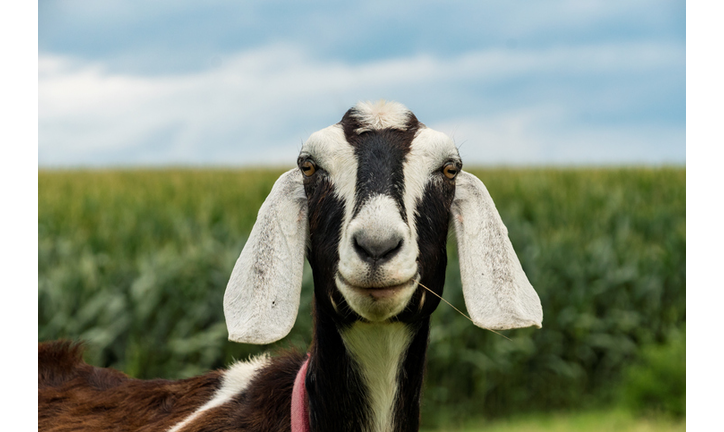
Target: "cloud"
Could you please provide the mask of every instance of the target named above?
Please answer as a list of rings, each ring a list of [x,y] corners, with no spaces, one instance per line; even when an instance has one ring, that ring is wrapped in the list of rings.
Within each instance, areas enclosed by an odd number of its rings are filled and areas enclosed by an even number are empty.
[[[392,2],[380,0],[365,2],[343,2],[239,1],[217,0],[209,2],[167,1],[143,2],[136,0],[93,2],[79,0],[47,1],[39,2],[39,47],[41,51],[101,60],[115,72],[157,74],[176,72],[201,71],[216,56],[224,56],[278,43],[292,43],[302,45],[317,58],[338,59],[353,63],[424,53],[441,56],[454,55],[509,45],[529,49],[569,45],[587,45],[609,41],[658,39],[685,41],[685,4],[677,0],[606,1],[570,0],[554,0],[543,2],[500,1],[496,0],[443,2],[423,1]]]
[[[383,98],[397,100],[407,105],[427,124],[455,130],[469,142],[506,142],[496,160],[508,163],[535,163],[533,156],[558,163],[572,163],[591,159],[590,154],[608,154],[605,148],[615,142],[628,142],[633,148],[619,153],[621,161],[642,159],[634,153],[658,136],[646,140],[646,132],[657,125],[584,125],[576,118],[581,110],[600,109],[624,113],[631,101],[611,99],[612,92],[600,89],[622,89],[636,84],[620,78],[663,76],[683,63],[684,45],[667,43],[629,43],[550,48],[536,51],[495,49],[473,51],[446,57],[424,54],[352,64],[342,61],[317,58],[300,46],[279,43],[218,58],[217,65],[200,71],[150,76],[114,72],[101,62],[41,53],[39,60],[39,165],[44,166],[158,164],[228,164],[232,165],[293,163],[301,143],[311,132],[338,121],[344,111],[358,100]],[[586,153],[552,139],[562,135],[599,150]],[[475,162],[490,161],[491,149],[472,151],[467,158]],[[563,86],[567,90],[551,98],[550,89]],[[569,87],[584,78],[595,83]],[[668,133],[669,141],[683,134]],[[490,98],[483,96],[502,92]]]
[[[464,161],[469,165],[589,165],[680,164],[685,161],[685,131],[681,127],[644,124],[638,124],[625,126],[587,125],[571,124],[567,119],[566,112],[555,106],[540,106],[499,114],[456,119],[452,121],[429,124],[433,128],[452,136]]]

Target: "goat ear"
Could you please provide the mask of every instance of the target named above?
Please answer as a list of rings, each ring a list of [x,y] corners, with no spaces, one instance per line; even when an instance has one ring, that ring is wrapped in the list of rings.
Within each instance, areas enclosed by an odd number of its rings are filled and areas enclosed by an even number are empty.
[[[463,292],[467,309],[475,325],[484,328],[497,330],[535,326],[540,328],[542,323],[542,307],[538,296],[528,280],[516,255],[508,236],[507,229],[497,211],[490,195],[482,182],[473,175],[461,170],[456,179],[455,197],[451,209],[456,235]]]
[[[305,251],[308,235],[307,202],[304,191],[302,173],[296,168],[285,173],[278,179],[258,212],[258,216],[247,241],[234,267],[224,295],[224,312],[230,340],[243,343],[264,344],[272,343],[286,336],[293,327],[299,308]]]

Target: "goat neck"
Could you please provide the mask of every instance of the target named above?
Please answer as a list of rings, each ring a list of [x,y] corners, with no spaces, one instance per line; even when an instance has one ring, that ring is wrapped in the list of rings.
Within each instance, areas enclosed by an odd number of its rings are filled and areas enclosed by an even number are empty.
[[[394,431],[417,431],[419,427],[419,406],[423,372],[429,332],[429,319],[423,319],[413,324],[399,323],[381,324],[357,322],[344,328],[337,327],[334,318],[316,310],[314,340],[310,349],[310,361],[306,379],[306,385],[309,401],[310,424],[313,431],[366,431],[371,432]]]
[[[340,123],[312,135],[302,149],[299,160],[307,198],[310,239],[306,255],[314,274],[315,289],[314,336],[306,382],[312,430],[383,432],[418,430],[420,393],[429,332],[429,316],[438,304],[438,298],[426,296],[422,284],[441,294],[444,281],[449,210],[454,194],[454,183],[445,178],[439,170],[445,163],[460,163],[456,148],[452,144],[425,148],[428,131],[408,110],[387,106],[388,112],[375,112],[376,107],[359,105],[347,112]]]

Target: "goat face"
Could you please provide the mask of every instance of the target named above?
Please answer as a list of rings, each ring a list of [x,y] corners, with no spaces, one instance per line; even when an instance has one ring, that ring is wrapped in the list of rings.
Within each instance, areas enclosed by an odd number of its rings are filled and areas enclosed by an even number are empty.
[[[257,221],[231,275],[223,303],[231,341],[254,343],[270,343],[283,337],[291,330],[297,315],[305,254],[314,272],[316,306],[344,325],[359,320],[374,322],[394,321],[413,322],[430,314],[437,306],[439,298],[426,294],[422,285],[441,295],[445,277],[447,236],[449,220],[455,225],[463,291],[468,312],[476,325],[493,330],[541,325],[542,311],[538,297],[527,279],[509,241],[506,230],[485,187],[479,179],[461,170],[462,163],[452,139],[423,125],[400,103],[360,103],[346,113],[339,123],[312,134],[300,151],[297,168],[281,176],[259,211]]]
[[[417,319],[432,312],[439,301],[435,296],[426,296],[419,282],[442,295],[446,262],[446,247],[450,207],[455,193],[455,177],[462,165],[457,149],[451,139],[422,125],[413,114],[400,105],[388,103],[384,105],[359,104],[345,114],[341,122],[313,134],[303,146],[297,162],[303,175],[309,211],[310,245],[307,256],[315,274],[315,289],[319,307],[330,308],[347,321],[361,318],[374,322],[384,321],[394,317],[406,321]]]

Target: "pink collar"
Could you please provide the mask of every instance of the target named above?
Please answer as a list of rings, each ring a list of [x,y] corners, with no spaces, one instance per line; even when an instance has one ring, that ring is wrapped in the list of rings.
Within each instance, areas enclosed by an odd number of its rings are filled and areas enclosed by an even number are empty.
[[[310,432],[309,416],[308,403],[305,385],[306,374],[309,363],[309,357],[306,358],[296,377],[293,388],[291,406],[291,432]]]

